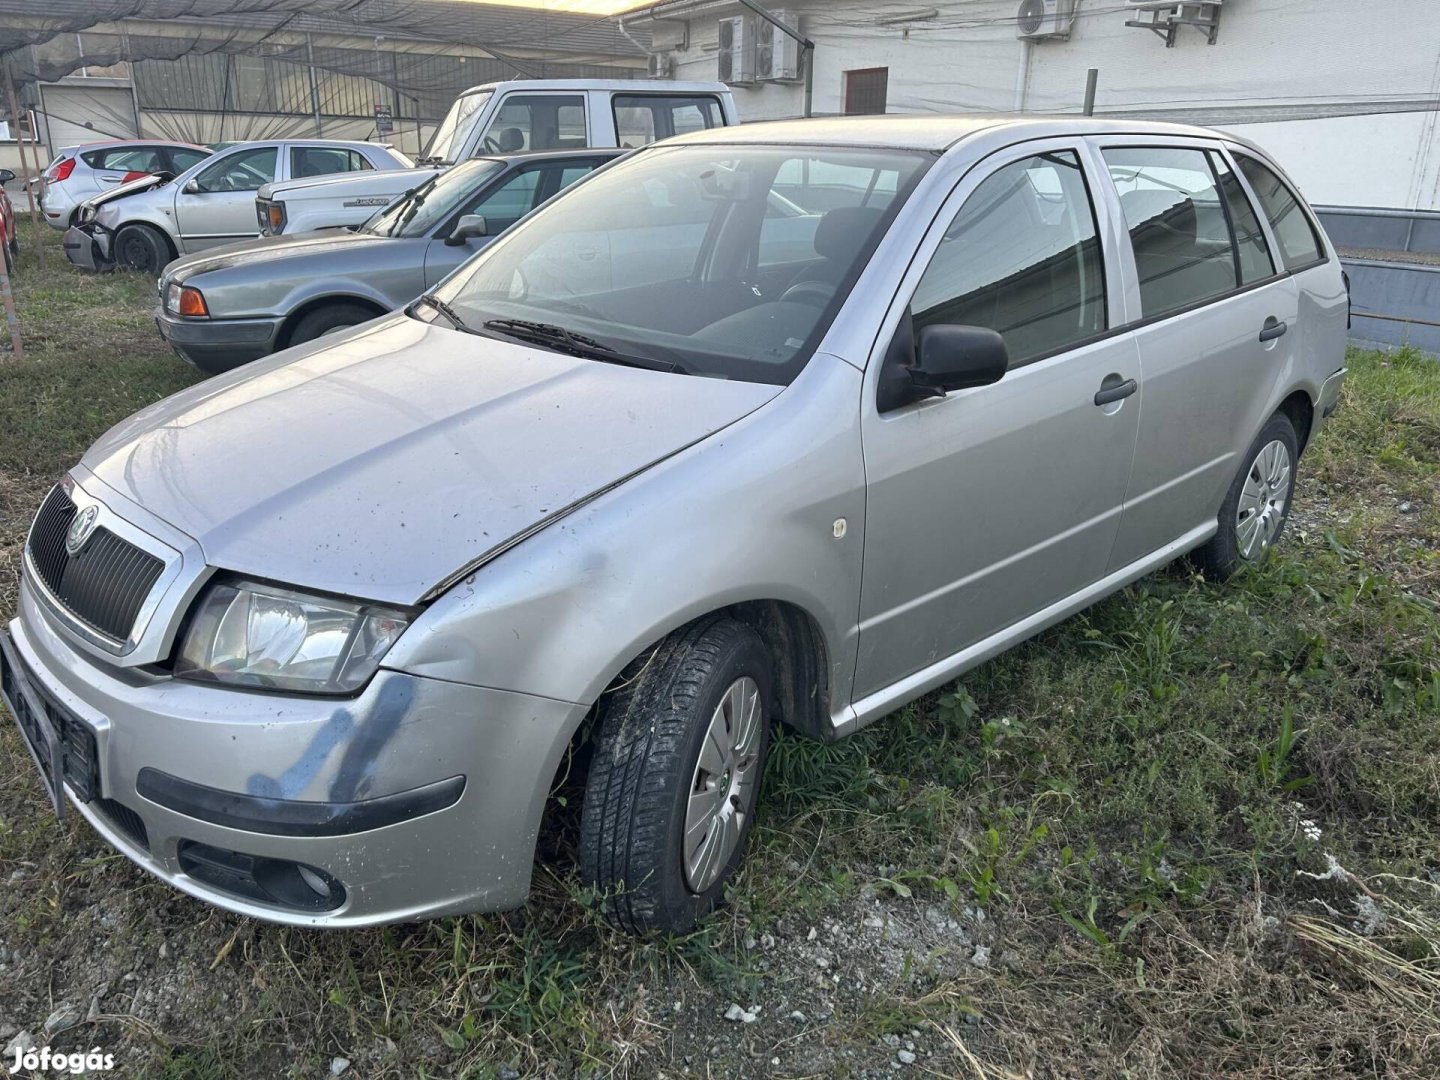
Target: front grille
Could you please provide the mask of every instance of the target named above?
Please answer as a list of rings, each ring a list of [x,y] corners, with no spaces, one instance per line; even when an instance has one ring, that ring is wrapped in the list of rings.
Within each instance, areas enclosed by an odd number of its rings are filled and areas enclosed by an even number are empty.
[[[148,850],[148,833],[142,818],[128,807],[114,800],[101,798],[95,804],[96,809],[119,831],[138,847]]]
[[[73,617],[119,644],[127,641],[140,610],[164,569],[164,562],[104,528],[98,526],[77,555],[71,556],[65,548],[66,535],[77,509],[64,490],[57,486],[44,501],[32,528],[28,545],[29,556],[41,581]]]

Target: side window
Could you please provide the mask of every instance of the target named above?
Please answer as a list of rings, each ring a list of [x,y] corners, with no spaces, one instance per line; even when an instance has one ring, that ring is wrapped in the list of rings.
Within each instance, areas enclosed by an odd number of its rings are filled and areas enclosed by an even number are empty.
[[[346,148],[332,147],[297,146],[291,149],[291,179],[297,179],[371,169],[370,164],[358,151]]]
[[[225,156],[196,175],[195,182],[199,192],[253,191],[274,180],[277,158],[277,149],[272,146],[239,151]]]
[[[92,152],[84,156],[86,161],[93,168],[108,171],[151,173],[162,171],[164,167],[158,148],[139,148],[115,149]]]
[[[530,94],[512,94],[505,97],[477,149],[478,153],[516,153],[537,150],[586,147],[587,143],[584,95]]]
[[[486,216],[489,234],[493,236],[512,225],[533,208],[542,173],[541,169],[528,169],[513,175],[498,187],[485,194],[463,212]]]
[[[1220,188],[1236,236],[1236,253],[1241,285],[1247,285],[1275,275],[1275,267],[1259,220],[1235,173],[1220,154],[1211,151],[1209,157],[1219,181]]]
[[[1295,270],[1324,259],[1324,246],[1298,199],[1275,172],[1254,158],[1236,154],[1236,160],[1259,201],[1274,231],[1282,260],[1287,270]]]
[[[567,166],[561,170],[559,182],[556,191],[562,191],[587,175],[599,166],[597,162],[592,164],[582,164]]]
[[[1012,365],[1019,365],[1088,339],[1107,328],[1103,260],[1095,218],[1081,164],[1075,152],[1063,151],[1034,156],[1005,166],[984,180],[964,204],[939,245],[912,298],[911,311],[916,335],[925,326],[936,324],[972,325],[994,329],[1004,337]]]
[[[1146,147],[1107,149],[1103,151],[1129,231],[1139,277],[1143,317],[1161,316],[1235,290],[1238,282],[1234,242],[1215,179],[1205,152],[1197,149]]]
[[[618,143],[623,148],[636,148],[670,136],[723,126],[724,120],[719,101],[711,96],[668,96],[656,94],[632,95],[616,94],[612,100]]]
[[[207,152],[195,149],[177,148],[170,148],[169,155],[172,163],[171,170],[177,174],[186,171],[205,158],[209,156]]]

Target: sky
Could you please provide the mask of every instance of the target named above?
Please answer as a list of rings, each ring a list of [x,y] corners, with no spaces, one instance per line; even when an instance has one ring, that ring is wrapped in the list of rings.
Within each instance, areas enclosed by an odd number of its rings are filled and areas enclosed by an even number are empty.
[[[482,2],[507,6],[544,10],[578,12],[600,16],[618,14],[628,10],[649,5],[654,0],[472,0],[472,2]]]

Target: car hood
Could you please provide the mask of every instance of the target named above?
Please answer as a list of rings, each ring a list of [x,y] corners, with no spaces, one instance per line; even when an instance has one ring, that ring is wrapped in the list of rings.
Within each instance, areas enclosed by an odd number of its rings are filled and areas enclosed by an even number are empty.
[[[120,184],[86,200],[86,203],[97,207],[115,200],[144,191],[148,191],[168,182],[165,178],[152,174],[148,174],[125,183]]]
[[[289,235],[269,236],[243,241],[183,257],[167,267],[164,277],[168,280],[183,281],[197,274],[268,260],[309,256],[326,256],[338,253],[352,253],[369,245],[388,242],[389,238],[337,229]]]
[[[305,197],[348,199],[370,195],[397,194],[418,186],[433,177],[441,170],[430,167],[388,170],[369,170],[357,173],[337,174],[272,182],[261,187],[257,194],[261,200]]]
[[[138,413],[112,430],[91,448],[81,463],[102,483],[198,541],[209,565],[304,587],[399,604],[419,603],[484,561],[600,493],[737,421],[775,396],[780,387],[660,373],[584,360],[424,323],[401,315],[280,354],[197,385]]]

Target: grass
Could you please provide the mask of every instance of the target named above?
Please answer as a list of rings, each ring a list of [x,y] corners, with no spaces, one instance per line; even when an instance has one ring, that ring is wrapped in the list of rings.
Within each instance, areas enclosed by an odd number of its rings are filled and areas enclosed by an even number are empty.
[[[1440,523],[1440,366],[1414,352],[1353,353],[1343,408],[1306,457],[1296,516],[1277,556],[1222,588],[1205,584],[1181,564],[1153,576],[846,741],[822,746],[780,731],[774,744],[756,843],[726,907],[688,938],[629,941],[598,924],[579,900],[563,833],[537,871],[536,895],[525,911],[342,934],[289,931],[216,912],[145,878],[79,823],[51,822],[15,732],[0,729],[0,897],[0,1026],[36,1028],[60,1001],[85,1004],[102,985],[100,1017],[58,1038],[61,1048],[112,1048],[129,1076],[174,1080],[325,1075],[338,1056],[360,1077],[489,1077],[503,1075],[886,1075],[908,1042],[929,1074],[968,1077],[1432,1078],[1440,1073],[1440,612],[1435,589]],[[107,425],[195,378],[164,349],[148,319],[154,287],[136,276],[84,277],[65,267],[52,240],[40,268],[31,243],[15,279],[28,357],[0,360],[0,614],[9,614],[23,529],[45,489]],[[722,1020],[729,1003],[763,1006],[753,1026]]]

